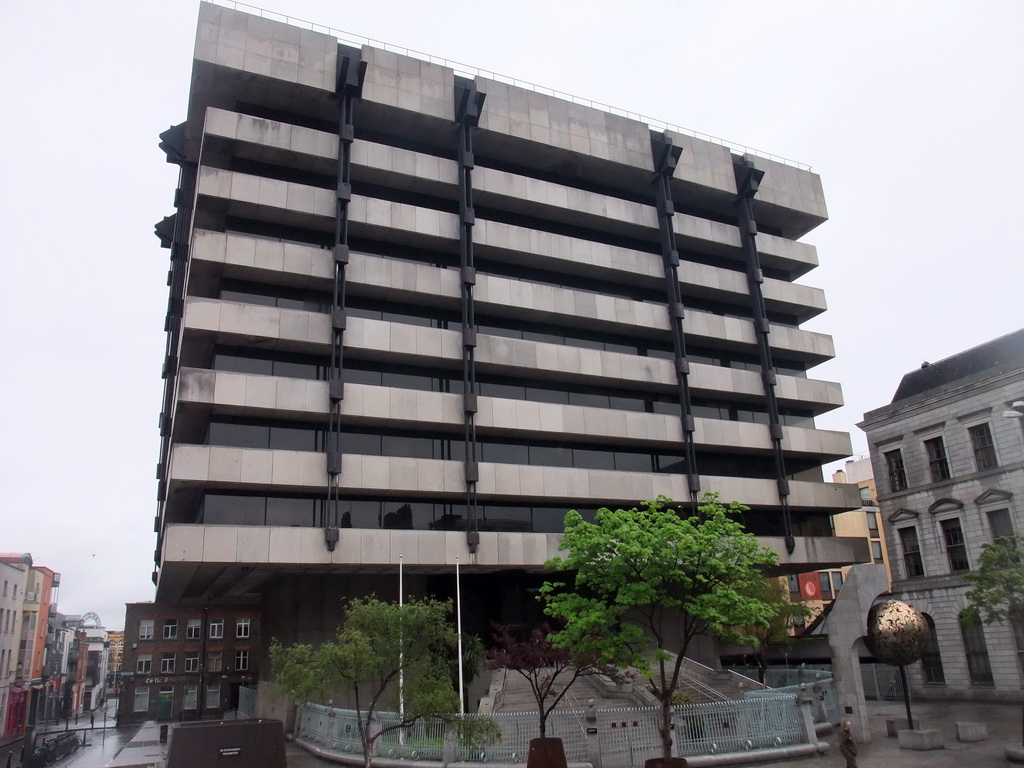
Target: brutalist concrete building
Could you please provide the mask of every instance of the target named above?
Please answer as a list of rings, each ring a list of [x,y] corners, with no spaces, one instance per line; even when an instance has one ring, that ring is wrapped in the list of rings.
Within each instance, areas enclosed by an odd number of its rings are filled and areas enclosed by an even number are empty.
[[[977,568],[983,545],[1024,531],[1024,334],[1023,329],[904,374],[891,403],[865,414],[861,427],[867,432],[890,559],[893,592],[924,613],[931,631],[928,649],[920,663],[909,668],[916,695],[935,698],[1021,698],[1024,685],[1024,621],[989,624],[961,622],[968,586],[963,575]]]
[[[820,182],[812,172],[553,96],[326,34],[202,3],[187,119],[162,135],[162,148],[181,169],[175,214],[156,227],[170,258],[155,580],[158,601],[262,598],[265,637],[310,640],[333,632],[342,596],[372,592],[394,599],[400,563],[409,594],[454,595],[454,566],[460,565],[465,628],[485,633],[489,619],[528,625],[540,616],[534,597],[546,560],[556,554],[565,510],[630,505],[665,494],[687,509],[707,490],[750,505],[745,524],[780,552],[785,570],[805,571],[870,560],[864,541],[833,538],[829,515],[859,506],[855,487],[822,482],[820,466],[851,453],[849,435],[815,428],[815,417],[842,404],[839,384],[814,378],[813,368],[834,355],[831,338],[800,326],[826,309],[822,290],[795,281],[816,267],[817,253],[802,237],[827,218]]]

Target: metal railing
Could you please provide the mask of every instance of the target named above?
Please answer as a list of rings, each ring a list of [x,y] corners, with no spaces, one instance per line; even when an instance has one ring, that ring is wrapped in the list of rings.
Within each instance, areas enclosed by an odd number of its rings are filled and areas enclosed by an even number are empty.
[[[213,4],[336,37],[340,41],[361,46],[365,45],[418,59],[452,69],[458,75],[470,78],[478,76],[644,123],[653,128],[671,131],[724,147],[742,154],[749,154],[810,172],[810,165],[750,147],[742,143],[728,140],[593,100],[575,96],[568,93],[434,55],[347,32],[284,14],[271,11],[236,0],[202,0]]]
[[[601,710],[597,712],[598,746],[603,768],[615,768],[619,766],[642,766],[646,760],[661,755],[661,739],[658,729],[660,718],[660,709],[655,707]]]
[[[898,667],[882,664],[861,664],[861,675],[865,699],[880,700],[903,700],[904,696],[902,683]]]
[[[377,755],[395,759],[428,760],[441,760],[443,756],[446,728],[445,722],[438,720],[419,720],[414,724],[406,728],[392,730],[381,735],[378,741]],[[378,719],[379,727],[385,728],[402,722],[396,713],[384,713]]]
[[[744,700],[754,700],[769,699],[781,696],[787,696],[795,698],[802,694],[810,696],[814,705],[811,709],[812,721],[817,724],[827,722],[837,725],[839,721],[838,707],[831,679],[810,684],[806,683],[770,689],[748,691],[744,695]]]
[[[828,722],[838,725],[840,721],[840,710],[834,684],[833,685],[830,680],[828,684],[821,686],[822,694],[822,700]]]
[[[898,668],[890,665],[875,663],[860,663],[860,671],[865,698],[871,700],[903,700],[903,689]],[[769,668],[766,672],[765,682],[773,691],[792,686],[797,686],[801,683],[811,684],[818,681],[832,680],[831,665],[804,665],[796,667],[782,668]],[[738,672],[756,676],[757,672],[754,668],[737,667]]]
[[[795,696],[782,694],[774,696],[761,695],[755,698],[693,705],[676,710],[677,751],[682,756],[749,751],[755,749],[786,746],[803,742],[803,735]]]
[[[674,751],[677,756],[750,752],[754,750],[800,744],[805,738],[798,696],[759,691],[745,699],[687,705],[673,708],[673,731]],[[660,709],[656,707],[592,710],[557,710],[548,718],[547,735],[561,738],[568,762],[588,762],[593,749],[599,750],[603,768],[630,768],[661,754]],[[490,718],[498,727],[502,737],[492,745],[477,747],[454,744],[455,760],[467,762],[525,763],[531,739],[540,736],[537,712],[464,715],[468,718]],[[309,705],[302,712],[300,739],[327,751],[360,755],[362,748],[356,716],[352,711]],[[456,738],[440,719],[431,719],[405,730],[380,736],[375,753],[379,758],[442,762],[446,740]],[[384,725],[395,722],[395,713],[380,713],[377,724]]]
[[[361,732],[357,716],[354,711],[337,709],[311,704],[304,707],[302,712],[300,733],[302,738],[324,748],[345,753],[362,754]]]
[[[456,758],[461,761],[475,761],[525,763],[528,753],[530,740],[540,737],[539,718],[537,712],[498,713],[489,716],[500,727],[501,739],[492,745],[474,748],[459,745]],[[547,721],[547,736],[562,739],[565,755],[568,762],[586,761],[588,753],[586,732],[580,725],[583,711],[557,710],[552,712]]]
[[[768,688],[775,689],[807,683],[809,684],[820,680],[832,678],[831,666],[827,664],[819,665],[812,665],[803,664],[793,667],[770,667],[766,670],[764,685]],[[757,682],[758,676],[758,671],[756,667],[734,667],[730,669]]]

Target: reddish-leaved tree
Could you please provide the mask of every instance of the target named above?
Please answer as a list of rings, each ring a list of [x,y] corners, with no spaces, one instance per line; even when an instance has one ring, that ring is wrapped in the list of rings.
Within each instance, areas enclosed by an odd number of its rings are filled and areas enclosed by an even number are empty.
[[[565,649],[554,647],[550,641],[551,629],[546,623],[533,630],[526,639],[516,639],[508,627],[496,623],[492,625],[495,647],[487,652],[485,668],[489,670],[504,669],[514,671],[527,680],[536,703],[539,716],[540,738],[546,738],[546,724],[550,714],[565,696],[571,686],[582,677],[600,674],[616,677],[622,674],[614,664],[602,663],[597,655],[582,656]]]

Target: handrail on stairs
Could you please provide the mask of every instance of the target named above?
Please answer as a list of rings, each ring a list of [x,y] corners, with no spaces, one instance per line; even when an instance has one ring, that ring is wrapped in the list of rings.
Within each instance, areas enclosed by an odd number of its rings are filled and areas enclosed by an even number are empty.
[[[570,709],[581,731],[586,734],[586,725],[582,714],[583,708],[577,698],[573,689],[575,685],[582,678],[578,678],[567,690],[563,700],[568,699],[570,704]]]
[[[684,657],[680,670],[680,683],[686,685],[695,691],[714,701],[727,701],[729,698],[711,686],[704,682],[701,676],[705,678],[716,673],[713,669],[693,660],[688,657]]]

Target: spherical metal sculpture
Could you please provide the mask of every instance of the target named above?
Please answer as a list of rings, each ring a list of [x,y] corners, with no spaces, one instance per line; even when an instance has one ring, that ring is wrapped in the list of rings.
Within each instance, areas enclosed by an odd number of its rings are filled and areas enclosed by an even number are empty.
[[[925,652],[928,636],[928,627],[922,614],[907,603],[894,599],[885,599],[874,604],[869,611],[867,619],[867,633],[865,642],[872,655],[879,661],[901,667],[918,661]]]

